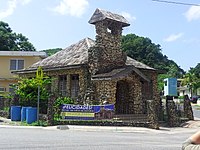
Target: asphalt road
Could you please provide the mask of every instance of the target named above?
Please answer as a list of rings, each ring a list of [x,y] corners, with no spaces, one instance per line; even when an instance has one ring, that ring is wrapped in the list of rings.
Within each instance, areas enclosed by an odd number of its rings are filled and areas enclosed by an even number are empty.
[[[9,149],[18,150],[25,150],[29,149],[44,150],[46,149],[51,150],[98,150],[180,150],[183,142],[186,139],[198,130],[199,130],[199,127],[193,128],[162,128],[159,130],[155,130],[143,128],[131,128],[109,127],[104,127],[96,128],[80,126],[76,128],[72,126],[69,130],[57,130],[56,127],[46,128],[24,127],[20,127],[4,125],[0,124],[0,150],[5,150]],[[194,110],[194,115],[196,119],[200,118],[200,110]]]
[[[186,128],[186,129],[181,128],[169,129],[167,128],[159,130],[148,130],[141,128],[141,130],[131,130],[130,132],[127,130],[112,130],[112,128],[106,130],[103,128],[96,130],[84,130],[84,128],[79,130],[75,129],[65,130],[60,130],[48,128],[21,128],[5,127],[0,126],[0,149],[4,150],[9,149],[17,150],[30,149],[45,150],[43,149],[54,150],[101,150],[180,150],[182,142],[188,137],[192,134],[198,130]]]
[[[198,107],[194,105],[192,106],[193,110],[193,114],[195,118],[195,120],[200,120],[200,111],[199,107]],[[198,108],[198,109],[197,110],[197,108]]]

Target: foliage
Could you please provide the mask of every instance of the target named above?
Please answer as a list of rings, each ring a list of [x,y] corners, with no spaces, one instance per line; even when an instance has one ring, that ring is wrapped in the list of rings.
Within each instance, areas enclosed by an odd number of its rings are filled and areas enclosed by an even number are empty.
[[[27,38],[23,35],[21,33],[17,34],[14,32],[12,30],[9,26],[9,24],[2,21],[0,21],[0,51],[36,51],[36,50],[32,44],[28,41],[28,38]]]
[[[49,56],[50,56],[63,49],[60,48],[55,48],[53,49],[41,50],[47,53],[48,55]]]
[[[68,97],[58,97],[54,103],[54,107],[55,115],[54,116],[55,120],[61,119],[60,118],[61,108],[62,104],[74,104],[74,103],[73,99],[72,99]]]
[[[193,73],[188,72],[188,73],[185,74],[181,83],[183,86],[186,85],[188,86],[191,93],[191,97],[193,95],[193,91],[194,93],[199,87],[200,89],[200,78]]]
[[[19,102],[21,106],[30,106],[35,107],[37,106],[38,90],[38,80],[35,78],[27,79],[29,78],[22,78],[16,85],[15,92],[19,97]],[[47,103],[49,95],[47,88],[50,83],[51,83],[51,79],[47,78],[44,78],[41,83],[40,88],[40,109],[42,110],[47,108]]]
[[[164,85],[163,79],[171,77],[181,78],[185,72],[185,71],[178,66],[173,60],[169,60],[167,56],[162,54],[161,48],[159,44],[155,44],[148,38],[138,36],[134,34],[128,34],[122,37],[122,50],[126,52],[128,56],[147,65],[163,72],[163,74],[159,75],[158,78],[158,89],[161,93],[162,89],[163,91]]]
[[[167,78],[168,78],[172,77],[166,74],[161,74],[159,75],[158,76],[158,89],[160,92],[164,90],[164,79]]]
[[[58,97],[55,102],[54,105],[54,107],[59,108],[61,108],[59,107],[63,104],[74,104],[74,102],[71,98],[67,97]]]
[[[127,35],[122,37],[122,50],[126,52],[128,56],[154,68],[160,70],[162,70],[167,73],[166,74],[170,76],[179,78],[180,77],[185,73],[184,70],[179,67],[173,60],[169,60],[167,56],[162,54],[160,45],[152,43],[152,41],[148,38],[141,37],[134,34],[127,34]]]
[[[195,68],[190,68],[189,72],[195,74],[196,77],[200,78],[200,64],[199,62]]]
[[[9,107],[4,107],[3,110],[7,112],[9,112],[10,107],[9,109]]]
[[[41,126],[45,127],[48,126],[47,122],[46,121],[38,120],[40,121],[36,121],[30,124],[29,124],[25,121],[21,122],[21,125],[24,126]]]
[[[184,97],[185,96],[178,96],[178,99],[182,99],[183,101]]]

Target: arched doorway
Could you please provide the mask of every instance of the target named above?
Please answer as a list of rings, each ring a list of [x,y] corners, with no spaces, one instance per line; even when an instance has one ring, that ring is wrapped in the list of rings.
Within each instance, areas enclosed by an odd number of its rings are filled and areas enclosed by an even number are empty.
[[[130,97],[129,95],[130,93],[129,84],[128,82],[124,80],[120,80],[119,82],[118,80],[116,87],[117,87],[116,92],[116,100],[115,109],[116,107],[115,112],[117,114],[130,114],[129,105],[129,101]]]

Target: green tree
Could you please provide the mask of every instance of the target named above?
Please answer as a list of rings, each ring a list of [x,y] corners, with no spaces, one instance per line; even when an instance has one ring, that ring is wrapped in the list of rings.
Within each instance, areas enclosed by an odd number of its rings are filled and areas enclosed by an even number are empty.
[[[188,73],[185,74],[181,83],[183,86],[186,85],[188,86],[190,91],[191,95],[192,96],[200,86],[200,79],[193,73],[188,72]]]
[[[134,34],[128,34],[122,37],[122,50],[126,52],[128,56],[139,61],[156,69],[165,71],[168,75],[179,78],[180,77],[185,73],[184,70],[179,67],[173,60],[169,60],[167,56],[162,54],[160,45],[152,43],[152,41],[148,38],[141,37]]]
[[[9,24],[2,21],[0,21],[0,51],[36,51],[36,50],[32,44],[28,41],[28,38],[27,38],[20,33],[21,34],[17,34],[14,32],[12,30],[9,26]]]
[[[195,68],[190,68],[189,72],[194,74],[198,77],[200,78],[200,63],[198,63]]]
[[[49,56],[50,56],[63,49],[61,48],[53,48],[55,49],[51,49],[41,50],[47,53],[48,55]]]
[[[162,91],[164,87],[164,84],[163,79],[171,77],[182,78],[183,74],[185,74],[185,71],[178,66],[173,60],[169,60],[167,56],[162,54],[161,47],[159,44],[155,44],[148,38],[138,36],[134,34],[128,34],[122,37],[122,50],[126,52],[128,56],[154,68],[160,70],[164,72],[164,73],[158,76],[158,88],[160,92]]]
[[[20,33],[21,34],[17,34],[16,37],[16,38],[15,42],[18,48],[18,51],[35,51],[36,50],[33,45],[33,44],[28,41],[28,38],[27,38]]]

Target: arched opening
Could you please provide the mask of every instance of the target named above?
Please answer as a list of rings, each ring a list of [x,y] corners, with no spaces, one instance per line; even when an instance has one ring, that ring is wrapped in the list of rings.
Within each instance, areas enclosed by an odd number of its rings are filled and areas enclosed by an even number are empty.
[[[117,87],[116,92],[116,100],[115,109],[116,107],[115,112],[117,114],[130,114],[129,103],[130,96],[129,95],[129,91],[130,91],[129,87],[129,83],[127,81],[121,80],[119,82],[118,80],[116,87]]]

